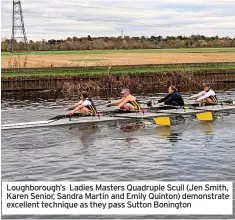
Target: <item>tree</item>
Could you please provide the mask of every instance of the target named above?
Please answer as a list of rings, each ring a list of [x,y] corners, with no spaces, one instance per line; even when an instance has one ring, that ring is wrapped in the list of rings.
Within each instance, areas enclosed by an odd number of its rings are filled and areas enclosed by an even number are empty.
[[[78,41],[79,40],[75,35],[73,38],[73,41]]]
[[[164,48],[184,48],[207,47],[235,47],[235,38],[232,39],[228,36],[224,37],[212,36],[197,35],[185,36],[168,36],[164,38],[161,36],[152,36],[148,38],[144,36],[140,37],[133,37],[125,36],[123,39],[121,36],[115,37],[96,37],[92,38],[89,34],[88,37],[84,37],[78,38],[75,36],[71,38],[69,37],[66,39],[51,39],[47,41],[44,39],[34,42],[33,40],[29,40],[28,48],[33,51],[44,50],[90,50],[97,49],[101,50],[106,49],[123,49]],[[4,52],[10,51],[11,45],[11,39],[2,38],[1,47],[1,51]],[[21,42],[14,41],[16,51],[20,51],[24,50],[24,44]]]
[[[141,40],[143,41],[146,40],[145,36],[141,36]]]
[[[7,44],[6,42],[1,42],[1,51],[3,52],[7,52],[8,51]]]
[[[232,41],[232,47],[235,47],[235,37]]]
[[[198,40],[198,47],[206,47],[207,46],[207,42],[204,40]]]
[[[124,38],[126,41],[130,41],[130,37],[129,36],[125,36]]]
[[[90,35],[88,35],[87,39],[89,40],[87,41],[92,41],[92,39]]]
[[[52,39],[50,40],[48,40],[49,45],[50,44],[53,44],[53,46],[56,42],[56,40]]]
[[[154,48],[152,44],[149,42],[145,40],[144,42],[143,40],[143,48],[146,49],[150,49]]]
[[[91,45],[92,49],[96,49],[100,50],[105,49],[104,42],[102,39],[97,39],[93,41]]]
[[[176,37],[178,38],[176,39],[183,40],[183,38],[181,35]]]
[[[18,45],[18,50],[21,51],[25,51],[25,44],[23,42],[19,42]]]
[[[126,39],[125,41],[124,39],[121,45],[121,49],[130,49],[128,46]]]

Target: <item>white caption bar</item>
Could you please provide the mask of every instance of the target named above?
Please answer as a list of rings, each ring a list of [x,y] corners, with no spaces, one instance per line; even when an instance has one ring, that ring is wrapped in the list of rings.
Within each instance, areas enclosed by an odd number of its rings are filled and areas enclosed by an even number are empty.
[[[167,215],[228,215],[232,214],[233,200],[233,187],[232,182],[149,182],[144,182],[2,182],[2,214],[7,215],[92,215],[156,215],[160,214]]]

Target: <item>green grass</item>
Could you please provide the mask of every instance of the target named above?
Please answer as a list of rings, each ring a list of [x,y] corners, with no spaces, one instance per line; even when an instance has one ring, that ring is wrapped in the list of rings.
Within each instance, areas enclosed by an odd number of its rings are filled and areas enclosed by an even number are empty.
[[[23,55],[50,55],[86,55],[101,54],[105,54],[126,53],[210,53],[231,52],[235,52],[235,47],[231,48],[191,48],[171,49],[144,49],[124,50],[91,50],[71,51],[40,51],[22,52],[16,53],[2,52],[1,54],[2,56]]]
[[[110,73],[118,74],[127,73],[133,73],[131,74],[139,73],[160,73],[165,72],[182,71],[191,71],[222,70],[235,70],[235,63],[233,64],[207,64],[209,65],[204,64],[199,66],[188,65],[168,66],[161,65],[163,66],[141,67],[119,67],[111,68]],[[36,76],[46,76],[51,75],[56,76],[77,75],[85,75],[104,74],[108,72],[107,68],[98,68],[96,69],[83,69],[61,70],[42,71],[32,72],[6,72],[2,73],[2,78],[6,77],[21,76],[29,76],[27,77]]]

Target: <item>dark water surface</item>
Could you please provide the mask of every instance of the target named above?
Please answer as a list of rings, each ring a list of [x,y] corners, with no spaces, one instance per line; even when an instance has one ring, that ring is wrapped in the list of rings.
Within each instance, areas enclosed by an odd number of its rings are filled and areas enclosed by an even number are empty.
[[[222,113],[216,116],[216,120],[211,123],[200,123],[193,117],[188,117],[183,120],[176,120],[171,128],[158,127],[150,121],[145,121],[143,125],[125,126],[125,122],[112,122],[90,126],[81,125],[49,127],[12,130],[2,130],[2,148],[2,181],[9,181],[90,181],[94,180],[105,181],[130,181],[134,180],[175,181],[235,181],[235,114]],[[13,123],[44,120],[63,112],[63,108],[68,104],[68,100],[40,100],[32,101],[2,100],[2,123]],[[218,97],[235,99],[235,90],[225,93]],[[32,219],[41,218],[52,218],[56,219],[59,217],[39,216],[20,216],[24,218]],[[125,216],[125,218],[142,219],[144,216]],[[121,219],[121,216],[112,216],[107,218]],[[91,217],[90,219],[105,218],[101,216]],[[154,217],[146,216],[145,219]]]

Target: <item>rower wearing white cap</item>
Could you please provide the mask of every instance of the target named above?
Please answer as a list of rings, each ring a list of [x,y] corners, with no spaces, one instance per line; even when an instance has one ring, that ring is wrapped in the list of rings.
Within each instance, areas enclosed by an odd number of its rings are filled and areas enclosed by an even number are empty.
[[[121,100],[114,101],[110,103],[107,105],[108,107],[117,105],[120,109],[124,109],[129,111],[140,110],[141,110],[141,108],[137,101],[136,97],[134,97],[134,96],[130,94],[130,90],[128,89],[123,89],[121,93],[122,95],[123,93],[123,98],[119,99]]]
[[[217,99],[215,92],[211,89],[209,85],[204,84],[204,86],[203,84],[204,90],[199,93],[188,98],[188,99],[192,99],[196,98],[198,102],[205,103],[216,104],[218,102]]]

